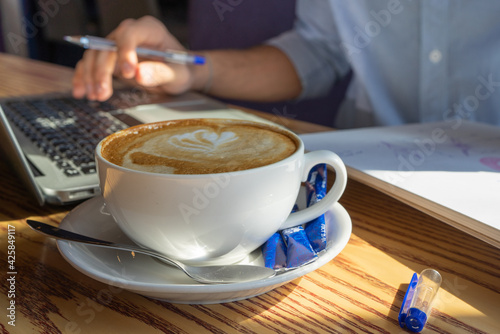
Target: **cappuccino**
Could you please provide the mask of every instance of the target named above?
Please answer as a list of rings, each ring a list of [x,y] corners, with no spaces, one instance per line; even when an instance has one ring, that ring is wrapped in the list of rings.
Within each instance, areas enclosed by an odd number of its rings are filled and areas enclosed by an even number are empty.
[[[103,158],[114,164],[130,169],[148,172],[168,174],[203,174],[220,173],[245,170],[268,165],[282,160],[290,156],[298,149],[299,145],[296,139],[277,127],[254,122],[216,119],[187,119],[161,122],[136,126],[119,132],[110,136],[102,142],[101,151]]]

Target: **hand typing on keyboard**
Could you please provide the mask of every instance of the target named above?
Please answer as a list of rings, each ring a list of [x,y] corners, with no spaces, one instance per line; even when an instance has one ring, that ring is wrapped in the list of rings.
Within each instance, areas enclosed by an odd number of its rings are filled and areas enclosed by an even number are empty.
[[[133,79],[142,86],[149,87],[155,87],[160,86],[166,93],[177,94],[187,91],[193,82],[193,74],[191,68],[185,65],[152,61],[139,62],[135,49],[139,46],[147,46],[153,49],[164,51],[168,49],[179,50],[184,50],[183,46],[172,36],[161,22],[151,17],[144,17],[138,20],[128,19],[122,22],[107,38],[115,41],[119,51],[107,51],[87,50],[82,59],[77,64],[73,81],[73,96],[77,98],[86,97],[91,100],[106,101],[112,94],[112,74],[128,79]]]

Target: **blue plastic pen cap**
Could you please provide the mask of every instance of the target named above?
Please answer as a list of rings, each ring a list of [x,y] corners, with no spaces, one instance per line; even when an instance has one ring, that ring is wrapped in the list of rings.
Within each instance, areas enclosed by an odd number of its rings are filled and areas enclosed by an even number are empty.
[[[422,331],[423,327],[424,327],[427,320],[427,316],[426,313],[416,308],[410,308],[406,317],[405,320],[406,325],[408,329],[414,332],[418,332]]]
[[[194,64],[201,65],[205,64],[205,62],[206,62],[204,57],[203,56],[199,56],[195,55],[194,58]]]

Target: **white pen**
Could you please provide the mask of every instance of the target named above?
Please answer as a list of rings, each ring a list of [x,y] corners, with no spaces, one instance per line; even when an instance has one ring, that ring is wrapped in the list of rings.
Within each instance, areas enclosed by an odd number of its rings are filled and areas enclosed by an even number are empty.
[[[151,58],[160,58],[165,61],[170,62],[184,64],[190,64],[203,65],[206,59],[202,56],[190,54],[186,52],[169,50],[167,51],[161,51],[138,47],[136,51],[139,56]],[[65,41],[78,45],[86,49],[102,50],[107,51],[116,51],[117,49],[115,42],[104,38],[86,35],[84,36],[64,36]]]

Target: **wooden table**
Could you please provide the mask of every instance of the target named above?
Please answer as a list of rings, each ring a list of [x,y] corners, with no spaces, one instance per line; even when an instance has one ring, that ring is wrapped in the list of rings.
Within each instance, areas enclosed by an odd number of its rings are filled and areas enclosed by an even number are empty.
[[[59,253],[54,242],[30,230],[25,223],[26,218],[34,216],[57,225],[72,207],[39,206],[29,195],[15,174],[8,168],[4,158],[0,162],[0,219],[1,223],[0,252],[2,290],[0,322],[2,333],[216,333],[354,333],[358,332],[405,333],[398,325],[397,317],[407,285],[413,273],[431,266],[443,275],[443,283],[424,332],[453,333],[500,333],[500,250],[459,231],[390,197],[350,179],[341,203],[352,217],[353,229],[349,243],[337,257],[319,269],[261,296],[230,303],[207,305],[183,305],[157,301],[98,282],[82,274],[66,262]],[[69,90],[72,73],[71,69],[0,54],[0,97]],[[10,229],[15,237],[15,327],[9,325],[10,288],[8,270],[8,235]],[[297,133],[319,131],[327,128],[293,120],[281,120]],[[274,118],[269,114],[256,113],[261,116]],[[99,298],[105,291],[107,298]]]

